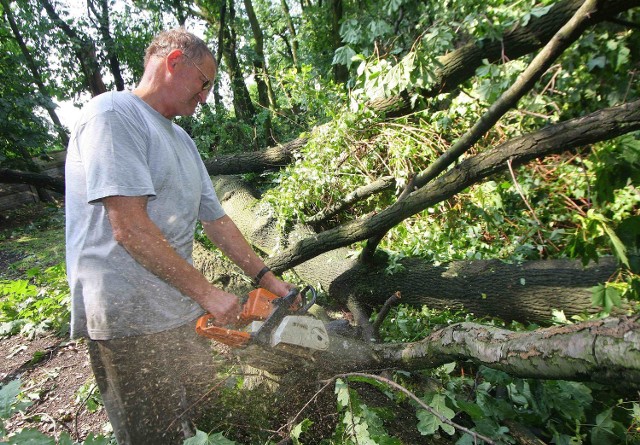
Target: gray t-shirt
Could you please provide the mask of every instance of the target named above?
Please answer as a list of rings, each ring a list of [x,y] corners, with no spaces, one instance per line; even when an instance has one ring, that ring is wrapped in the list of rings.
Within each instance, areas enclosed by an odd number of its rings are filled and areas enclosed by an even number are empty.
[[[110,196],[149,196],[147,212],[177,252],[190,262],[196,219],[212,221],[225,215],[194,143],[185,131],[129,91],[100,94],[87,104],[71,135],[66,162],[66,213],[67,271],[72,299],[71,334],[73,338],[86,336],[99,340],[154,333],[177,327],[198,317],[204,311],[197,303],[151,273],[138,263],[114,240],[111,227],[101,199]]]

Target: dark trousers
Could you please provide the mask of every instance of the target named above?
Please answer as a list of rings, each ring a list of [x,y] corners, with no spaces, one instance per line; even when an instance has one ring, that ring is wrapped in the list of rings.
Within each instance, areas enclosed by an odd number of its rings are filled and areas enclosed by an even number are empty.
[[[184,326],[155,334],[89,342],[89,352],[91,364],[110,421],[119,445],[165,445],[182,444],[186,438],[194,435],[192,420],[202,407],[202,397],[214,384],[215,374],[211,341],[196,335],[195,321]]]

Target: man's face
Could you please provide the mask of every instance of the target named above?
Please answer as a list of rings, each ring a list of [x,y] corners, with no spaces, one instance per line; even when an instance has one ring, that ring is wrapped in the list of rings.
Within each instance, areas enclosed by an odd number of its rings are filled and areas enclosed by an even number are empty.
[[[180,63],[181,65],[178,81],[182,84],[182,88],[178,87],[176,92],[178,105],[175,115],[192,115],[200,103],[204,104],[212,87],[216,72],[216,67],[213,58],[205,56],[199,61],[186,55],[183,52]]]

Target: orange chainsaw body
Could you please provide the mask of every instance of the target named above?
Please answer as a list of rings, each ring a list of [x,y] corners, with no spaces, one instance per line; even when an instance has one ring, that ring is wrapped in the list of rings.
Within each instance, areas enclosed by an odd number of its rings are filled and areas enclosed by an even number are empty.
[[[235,327],[242,328],[254,321],[263,321],[270,315],[273,310],[273,306],[272,301],[279,297],[262,288],[258,288],[250,292]],[[201,335],[215,340],[221,343],[234,347],[241,347],[246,345],[251,338],[251,334],[245,331],[232,329],[225,327],[217,326],[210,324],[215,318],[210,314],[205,314],[198,319],[196,326],[196,332]]]

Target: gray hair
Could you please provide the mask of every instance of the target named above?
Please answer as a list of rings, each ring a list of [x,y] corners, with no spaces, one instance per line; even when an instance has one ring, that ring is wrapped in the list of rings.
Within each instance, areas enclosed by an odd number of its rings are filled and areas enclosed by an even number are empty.
[[[197,61],[201,61],[204,56],[207,55],[213,58],[215,64],[215,57],[204,41],[198,37],[188,32],[183,28],[176,28],[170,30],[164,31],[157,35],[146,49],[144,59],[144,66],[146,67],[151,57],[156,56],[163,57],[167,55],[172,51],[176,49],[182,50],[187,57],[195,59]]]

